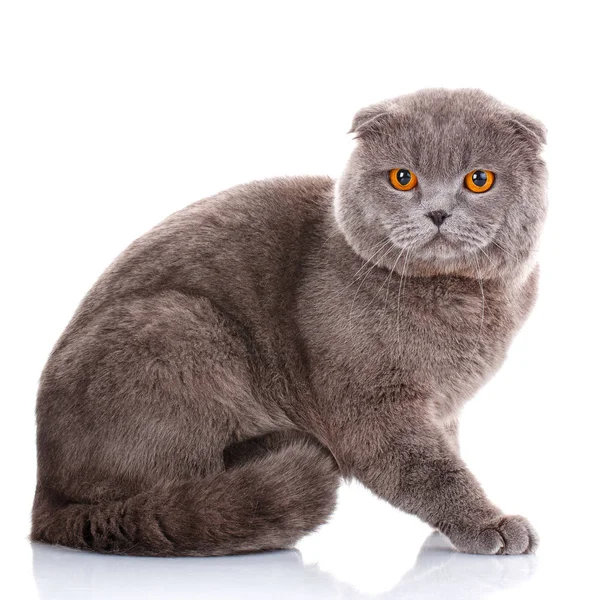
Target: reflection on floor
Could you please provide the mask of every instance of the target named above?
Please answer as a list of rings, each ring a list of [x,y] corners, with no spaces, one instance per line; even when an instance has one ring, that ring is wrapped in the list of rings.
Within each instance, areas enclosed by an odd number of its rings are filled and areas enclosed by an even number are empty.
[[[142,598],[146,600],[170,598],[181,600],[206,598],[213,600],[241,598],[265,600],[269,598],[304,599],[373,599],[372,595],[363,595],[313,565],[305,565],[299,552],[295,550],[230,557],[161,559],[157,558],[108,556],[33,543],[34,574],[40,600],[107,599]],[[485,598],[502,590],[513,588],[528,580],[535,570],[536,556],[477,556],[461,554],[453,550],[446,538],[433,532],[423,544],[414,567],[408,571],[394,589],[377,597],[382,599],[435,598],[470,600]]]

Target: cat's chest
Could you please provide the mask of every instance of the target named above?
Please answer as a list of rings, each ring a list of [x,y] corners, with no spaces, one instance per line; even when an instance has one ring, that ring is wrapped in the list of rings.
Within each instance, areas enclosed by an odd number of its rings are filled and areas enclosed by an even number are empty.
[[[469,285],[447,285],[441,284],[415,285],[407,290],[404,303],[400,297],[396,328],[399,333],[398,353],[402,363],[410,368],[415,377],[446,392],[466,390],[485,378],[498,367],[503,358],[513,331],[513,323],[511,302],[500,289],[478,282],[471,281]],[[394,336],[388,331],[384,344],[390,345]]]
[[[349,309],[348,324],[344,331],[344,363],[350,366],[348,373],[357,381],[367,381],[376,386],[383,386],[393,395],[400,384],[414,386],[454,403],[470,396],[501,364],[514,329],[513,302],[498,286],[473,281],[463,282],[456,280],[408,280],[386,294],[376,291],[372,294],[357,295]]]

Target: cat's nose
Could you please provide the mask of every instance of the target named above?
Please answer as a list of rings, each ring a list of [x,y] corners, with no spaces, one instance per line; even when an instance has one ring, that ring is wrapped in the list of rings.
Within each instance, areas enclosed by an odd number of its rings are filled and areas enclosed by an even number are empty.
[[[452,215],[443,210],[437,210],[429,212],[425,215],[430,218],[437,227],[440,227],[447,218]]]

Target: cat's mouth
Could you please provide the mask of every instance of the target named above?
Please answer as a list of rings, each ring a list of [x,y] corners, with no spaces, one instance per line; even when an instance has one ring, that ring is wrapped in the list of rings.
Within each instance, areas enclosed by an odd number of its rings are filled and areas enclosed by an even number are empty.
[[[411,249],[411,252],[416,251],[423,259],[434,262],[441,260],[455,260],[471,253],[477,249],[475,244],[465,235],[442,227],[435,231],[429,231],[424,234],[423,233],[415,240],[408,242],[404,240],[396,240],[395,245],[403,250]]]
[[[455,247],[461,246],[460,239],[451,233],[445,230],[439,229],[434,233],[430,239],[426,244],[436,245],[449,245]]]
[[[454,259],[461,255],[468,253],[469,249],[467,245],[460,235],[457,235],[451,232],[441,229],[432,234],[430,238],[421,246],[421,251],[424,255],[424,258],[434,259]]]

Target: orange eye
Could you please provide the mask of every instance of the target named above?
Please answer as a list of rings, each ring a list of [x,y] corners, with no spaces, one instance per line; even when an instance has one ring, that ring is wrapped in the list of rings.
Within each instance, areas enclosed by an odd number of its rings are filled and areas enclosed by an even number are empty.
[[[471,191],[477,193],[487,192],[493,185],[495,178],[494,173],[488,170],[474,170],[467,174],[464,179],[465,187]]]
[[[389,179],[392,186],[396,189],[403,191],[408,191],[414,188],[418,182],[416,175],[408,169],[394,169],[389,172]]]

